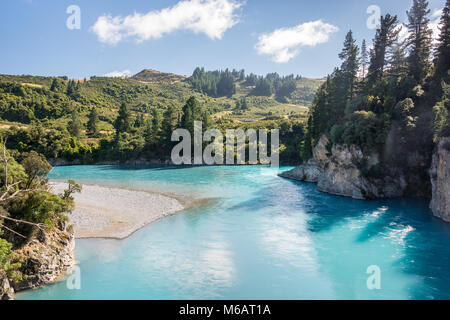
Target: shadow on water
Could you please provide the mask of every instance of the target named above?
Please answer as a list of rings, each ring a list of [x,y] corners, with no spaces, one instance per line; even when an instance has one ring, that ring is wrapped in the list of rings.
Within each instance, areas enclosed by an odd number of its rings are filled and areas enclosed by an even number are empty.
[[[380,202],[374,201],[367,201],[357,200],[345,197],[322,193],[317,190],[316,184],[289,180],[289,183],[296,186],[299,190],[299,192],[305,194],[305,198],[301,205],[304,210],[311,218],[308,222],[308,230],[316,233],[324,231],[328,231],[337,224],[342,223],[343,220],[347,218],[356,218],[361,216],[361,205],[364,204],[365,211],[373,211],[380,207]]]
[[[402,269],[407,274],[418,276],[422,282],[408,289],[412,299],[450,299],[450,254],[450,224],[444,222],[434,217],[428,207],[428,203],[424,201],[407,199],[409,200],[402,200],[394,201],[393,207],[400,213],[394,222],[410,226],[415,230],[406,238],[405,245],[405,255],[399,260],[395,266]],[[405,210],[405,204],[408,204],[409,210]]]
[[[402,254],[392,261],[392,267],[400,273],[409,275],[418,281],[406,289],[410,299],[450,299],[450,237],[450,225],[433,216],[427,200],[406,198],[391,200],[363,201],[326,194],[318,192],[315,185],[301,182],[290,181],[291,186],[295,186],[299,193],[304,195],[302,206],[309,217],[308,224],[308,230],[314,234],[329,231],[335,226],[353,221],[362,221],[362,226],[354,240],[355,244],[367,243],[376,238],[387,238],[391,233],[404,232],[402,241],[399,245],[402,249]],[[252,206],[259,201],[263,202],[265,195],[247,204]]]

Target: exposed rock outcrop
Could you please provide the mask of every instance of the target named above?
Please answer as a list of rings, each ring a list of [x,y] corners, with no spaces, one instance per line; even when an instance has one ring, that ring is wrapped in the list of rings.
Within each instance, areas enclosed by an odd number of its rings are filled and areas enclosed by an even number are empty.
[[[306,163],[291,170],[281,173],[280,176],[286,178],[295,180],[308,182],[317,183],[320,176],[322,172],[317,162],[313,158]]]
[[[337,195],[350,197],[357,199],[391,198],[403,196],[407,186],[407,183],[403,173],[395,169],[390,169],[391,172],[378,176],[370,173],[372,169],[376,169],[379,164],[379,155],[375,153],[368,156],[364,155],[361,149],[354,146],[338,145],[334,145],[329,149],[329,139],[323,134],[313,151],[313,158],[305,164],[298,167],[288,172],[280,174],[281,177],[310,182],[317,182],[317,187],[319,191]]]
[[[431,210],[433,211],[434,215],[450,223],[450,137],[440,139],[433,154],[432,164],[430,172],[432,187],[432,199],[430,205]]]
[[[15,255],[22,265],[20,269],[23,275],[23,280],[13,284],[14,290],[18,291],[35,288],[55,281],[61,276],[65,274],[75,263],[74,254],[75,243],[73,230],[71,226],[67,227],[65,223],[61,223],[61,225],[51,231],[39,231],[37,235],[28,243],[20,249],[15,250]]]
[[[8,278],[7,279],[6,275],[0,275],[0,300],[10,300],[14,299],[14,291],[12,287],[11,288]]]

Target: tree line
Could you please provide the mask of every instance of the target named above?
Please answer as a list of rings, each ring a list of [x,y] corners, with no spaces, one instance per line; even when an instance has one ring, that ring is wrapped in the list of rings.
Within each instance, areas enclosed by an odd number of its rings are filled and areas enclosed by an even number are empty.
[[[342,50],[338,57],[342,60],[341,66],[328,76],[325,83],[319,88],[309,115],[306,133],[302,149],[302,157],[305,161],[311,157],[313,147],[322,134],[327,134],[331,139],[331,143],[354,144],[369,152],[375,151],[381,154],[384,163],[403,165],[411,154],[415,152],[425,156],[425,161],[421,164],[409,169],[425,176],[431,157],[434,140],[443,135],[450,135],[449,105],[450,17],[450,0],[446,2],[440,22],[440,34],[434,46],[430,26],[428,2],[424,0],[413,0],[412,7],[407,12],[408,21],[406,25],[409,36],[405,39],[399,39],[400,25],[397,16],[388,14],[382,16],[374,38],[372,47],[368,52],[365,40],[359,48],[351,30],[347,33]]]

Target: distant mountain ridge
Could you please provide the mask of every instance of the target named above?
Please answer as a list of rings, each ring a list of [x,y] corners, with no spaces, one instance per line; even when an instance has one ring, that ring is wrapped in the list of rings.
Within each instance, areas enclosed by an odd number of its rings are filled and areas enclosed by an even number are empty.
[[[145,69],[133,76],[131,78],[138,81],[149,83],[173,83],[181,81],[187,79],[187,76],[184,76],[171,73],[166,73],[151,69]]]

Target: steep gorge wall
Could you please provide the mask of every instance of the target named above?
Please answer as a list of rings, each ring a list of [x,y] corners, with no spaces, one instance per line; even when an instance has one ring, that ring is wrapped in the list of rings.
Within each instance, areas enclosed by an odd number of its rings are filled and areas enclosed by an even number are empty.
[[[323,134],[313,151],[313,158],[306,163],[288,172],[280,174],[281,177],[310,182],[315,182],[319,191],[332,194],[360,199],[392,198],[403,196],[407,186],[406,180],[402,172],[394,169],[381,177],[370,177],[364,174],[363,168],[370,169],[375,167],[380,163],[378,154],[374,153],[367,156],[358,148],[354,146],[338,145],[333,145],[330,151],[328,147],[329,141],[327,137]]]
[[[281,173],[281,177],[302,181],[317,183],[317,189],[322,192],[359,199],[372,199],[393,198],[407,196],[413,196],[426,197],[428,191],[427,182],[417,174],[411,173],[404,168],[384,166],[382,172],[374,176],[366,173],[380,165],[380,155],[376,153],[366,155],[356,146],[334,145],[330,150],[328,138],[323,134],[313,150],[313,158],[306,163],[290,171]],[[435,216],[450,223],[450,137],[440,139],[434,151],[430,174],[432,189],[432,198],[430,206]],[[404,167],[413,167],[418,163],[423,162],[424,158],[417,154],[410,154]]]
[[[441,138],[438,143],[433,154],[432,167],[431,165],[430,175],[432,186],[432,199],[430,205],[431,210],[433,211],[434,215],[450,223],[450,136],[445,138]]]

